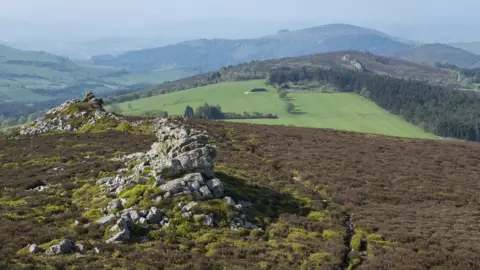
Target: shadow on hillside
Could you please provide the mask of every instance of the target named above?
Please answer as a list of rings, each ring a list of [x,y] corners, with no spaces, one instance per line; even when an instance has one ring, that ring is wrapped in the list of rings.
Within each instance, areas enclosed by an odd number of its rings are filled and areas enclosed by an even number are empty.
[[[299,110],[294,110],[292,111],[288,114],[295,115],[302,115],[306,114],[306,112]]]
[[[289,194],[281,193],[271,189],[253,184],[253,185],[248,184],[246,180],[240,177],[227,174],[223,172],[219,172],[215,174],[225,185],[225,195],[233,198],[238,202],[239,200],[252,202],[252,207],[244,209],[249,220],[262,223],[265,218],[278,218],[280,215],[285,213],[301,215],[306,215],[309,213],[309,209],[305,207],[304,202],[300,201]],[[256,224],[260,226],[264,224]]]

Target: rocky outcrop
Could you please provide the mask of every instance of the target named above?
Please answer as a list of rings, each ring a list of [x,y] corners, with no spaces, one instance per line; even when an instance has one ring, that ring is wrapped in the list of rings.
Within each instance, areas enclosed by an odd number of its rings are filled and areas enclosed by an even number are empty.
[[[194,201],[179,203],[182,218],[197,220],[205,226],[215,226],[214,214],[195,214],[195,208],[201,201],[213,199],[220,199],[229,204],[241,214],[230,222],[233,230],[241,227],[251,229],[259,229],[246,220],[246,216],[242,214],[243,210],[251,206],[250,202],[242,201],[236,202],[233,198],[224,196],[225,187],[221,180],[215,177],[214,168],[214,160],[216,156],[215,148],[208,141],[208,135],[201,131],[193,129],[180,120],[170,119],[159,119],[156,125],[156,134],[158,141],[152,145],[151,150],[146,153],[137,153],[114,159],[118,161],[124,161],[129,169],[120,169],[115,177],[106,177],[98,180],[98,184],[102,186],[113,196],[118,196],[124,189],[133,189],[137,184],[148,184],[161,190],[163,194],[151,199],[154,204],[173,197],[182,196],[190,196]],[[128,209],[123,210],[121,214],[109,214],[95,222],[99,224],[115,224],[110,229],[107,243],[116,243],[130,240],[136,227],[142,224],[164,227],[169,225],[169,219],[163,210],[153,207],[147,210],[137,211],[137,206],[133,206]],[[113,199],[108,205],[104,212],[122,211],[124,205],[123,199]],[[142,238],[146,242],[149,238]],[[132,168],[131,164],[136,164]]]
[[[192,199],[178,204],[180,215],[172,217],[198,221],[201,225],[208,227],[217,226],[214,213],[202,210],[201,204],[206,200],[219,199],[230,205],[239,215],[231,220],[231,228],[235,230],[240,227],[251,229],[258,229],[255,225],[251,224],[243,213],[244,209],[252,206],[250,202],[236,200],[230,197],[225,197],[225,187],[223,182],[215,177],[214,162],[216,155],[215,149],[208,141],[208,135],[201,131],[192,129],[181,120],[169,119],[159,119],[156,125],[156,133],[158,140],[147,153],[137,153],[115,158],[115,161],[123,161],[127,167],[119,170],[115,176],[100,178],[97,183],[105,193],[104,198],[113,198],[103,208],[97,209],[106,215],[93,222],[105,229],[104,235],[106,243],[119,243],[135,240],[142,243],[150,240],[147,236],[135,235],[139,231],[145,231],[144,228],[157,229],[169,226],[169,218],[167,214],[178,210],[167,211],[154,206],[142,211],[141,203],[148,205],[159,205],[163,201],[175,197],[183,197]],[[83,246],[77,245],[68,239],[64,239],[61,243],[50,247],[45,253],[52,255],[65,254],[83,251]],[[94,105],[95,112],[104,113],[101,107],[103,103],[92,95],[88,95],[83,102]],[[76,101],[64,103],[51,113],[71,117],[61,112]],[[31,245],[27,248],[33,253],[44,252],[35,245]],[[154,191],[154,198],[146,197],[145,189]],[[42,129],[36,128],[26,132],[42,132],[50,128]],[[88,228],[91,224],[84,224],[83,228]],[[80,224],[76,220],[75,227]],[[138,230],[141,225],[144,229]],[[141,196],[136,198],[131,196]]]
[[[352,67],[356,70],[359,71],[364,71],[366,70],[362,63],[354,58],[354,57],[349,54],[347,54],[342,57],[342,60],[346,62]]]
[[[86,94],[83,100],[75,99],[67,101],[60,105],[48,111],[43,117],[36,120],[30,125],[24,128],[20,132],[21,135],[33,135],[55,131],[74,131],[81,130],[86,125],[94,125],[103,119],[107,119],[110,121],[121,122],[123,119],[111,113],[106,112],[103,107],[103,100],[95,97],[92,92]]]
[[[213,170],[213,160],[216,155],[215,149],[207,143],[208,136],[200,131],[196,130],[170,122],[172,120],[166,119],[161,119],[157,125],[157,132],[158,142],[152,145],[152,149],[146,154],[146,163],[150,165],[155,171],[156,175],[164,179],[169,179],[176,178],[189,173],[200,173],[206,177],[211,179],[214,175]]]

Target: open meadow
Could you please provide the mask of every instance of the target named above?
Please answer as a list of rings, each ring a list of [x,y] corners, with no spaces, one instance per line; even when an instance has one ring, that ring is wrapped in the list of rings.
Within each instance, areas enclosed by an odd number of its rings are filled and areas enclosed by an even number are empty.
[[[379,107],[372,102],[356,94],[344,93],[290,92],[286,98],[295,105],[295,110],[289,113],[284,110],[285,101],[279,98],[275,89],[270,86],[266,86],[262,80],[253,80],[251,81],[233,82],[216,84],[142,99],[119,104],[121,113],[127,115],[140,115],[147,112],[156,111],[166,111],[171,115],[182,115],[187,105],[195,108],[205,103],[221,105],[223,112],[234,112],[238,113],[249,112],[274,113],[279,115],[279,119],[262,119],[234,120],[249,123],[280,125],[292,125],[302,127],[325,128],[404,137],[427,138],[437,138],[430,134]],[[264,87],[268,92],[249,92],[253,88]]]

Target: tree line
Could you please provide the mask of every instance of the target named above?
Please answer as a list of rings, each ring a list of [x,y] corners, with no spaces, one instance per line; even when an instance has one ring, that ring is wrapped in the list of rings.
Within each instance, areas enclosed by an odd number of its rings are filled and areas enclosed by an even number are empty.
[[[252,112],[244,112],[243,114],[228,112],[223,112],[221,106],[217,104],[218,105],[210,105],[206,102],[204,105],[198,106],[195,110],[190,106],[186,106],[186,108],[183,117],[189,119],[274,119],[278,118],[278,115],[269,113],[265,114],[266,113]]]
[[[343,69],[325,69],[313,67],[294,68],[284,67],[274,69],[269,73],[268,83],[274,85],[280,85],[290,82],[298,83],[315,81],[332,84],[338,87],[340,91],[357,93],[371,100],[381,107],[397,115],[401,116],[407,121],[421,127],[426,131],[444,137],[451,137],[475,141],[480,141],[480,93],[472,91],[465,91],[455,90],[418,81],[401,79],[369,73],[364,73]]]

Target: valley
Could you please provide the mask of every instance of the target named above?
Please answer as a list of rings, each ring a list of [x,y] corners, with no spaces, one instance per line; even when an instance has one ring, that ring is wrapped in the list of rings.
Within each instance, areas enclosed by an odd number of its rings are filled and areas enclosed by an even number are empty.
[[[394,136],[428,138],[436,137],[427,133],[380,108],[373,103],[356,94],[346,93],[321,93],[314,90],[306,91],[288,92],[287,99],[295,105],[295,109],[290,113],[285,111],[285,102],[279,98],[277,92],[274,88],[265,86],[265,80],[254,80],[241,82],[223,83],[156,96],[118,104],[117,112],[127,115],[141,115],[147,112],[166,111],[172,116],[182,116],[187,105],[195,108],[206,103],[213,105],[220,105],[223,111],[239,113],[248,112],[273,113],[278,115],[280,119],[258,119],[234,120],[245,122],[274,125],[291,125],[303,127],[328,128]],[[252,88],[268,88],[268,92],[249,92]],[[107,106],[107,110],[112,108]]]

